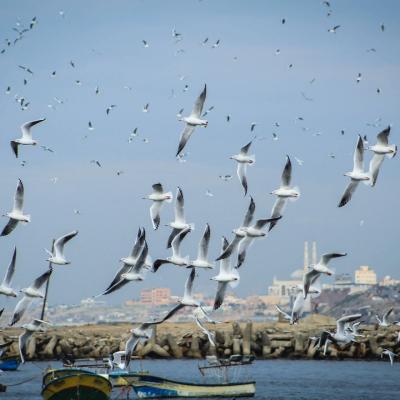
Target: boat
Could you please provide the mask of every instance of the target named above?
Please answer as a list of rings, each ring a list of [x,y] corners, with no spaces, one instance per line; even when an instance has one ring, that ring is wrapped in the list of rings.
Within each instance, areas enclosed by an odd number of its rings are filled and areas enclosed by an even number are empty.
[[[0,370],[3,371],[16,371],[20,365],[21,361],[19,356],[7,356],[9,357],[4,357],[0,358]]]
[[[111,393],[112,385],[108,378],[103,375],[87,370],[79,368],[61,368],[48,370],[43,377],[42,392],[42,396],[44,400],[109,400]]]

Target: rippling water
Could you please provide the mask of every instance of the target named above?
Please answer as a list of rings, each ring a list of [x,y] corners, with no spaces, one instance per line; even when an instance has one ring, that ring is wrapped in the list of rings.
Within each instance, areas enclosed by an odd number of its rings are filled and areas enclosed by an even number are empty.
[[[255,399],[282,400],[377,400],[383,400],[388,399],[395,400],[400,398],[400,363],[395,363],[393,367],[387,362],[321,361],[306,361],[275,360],[271,361],[258,361],[247,367],[243,377],[257,382]],[[50,363],[29,363],[20,367],[18,372],[6,372],[0,375],[0,382],[9,385],[34,377],[30,382],[15,386],[9,386],[6,393],[0,393],[0,399],[28,399],[33,400],[40,399],[42,370],[47,367]],[[194,380],[201,381],[201,377],[197,369],[198,362],[189,360],[182,361],[174,360],[148,360],[136,363],[135,367],[147,370],[153,374],[173,379],[190,381]],[[119,391],[114,391],[112,399],[122,398]],[[53,368],[61,365],[52,363]],[[132,391],[130,398],[136,398]]]

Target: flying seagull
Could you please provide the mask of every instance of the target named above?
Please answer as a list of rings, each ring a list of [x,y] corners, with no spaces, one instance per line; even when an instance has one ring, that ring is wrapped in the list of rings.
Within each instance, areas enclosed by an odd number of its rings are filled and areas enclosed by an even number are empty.
[[[17,159],[18,157],[18,146],[21,145],[37,145],[37,141],[33,140],[32,137],[31,128],[37,124],[38,124],[46,120],[45,118],[37,120],[31,121],[25,123],[21,126],[22,136],[21,138],[18,138],[11,141],[10,142],[11,147],[16,157]]]
[[[225,258],[220,261],[220,268],[219,273],[217,276],[210,278],[218,283],[217,290],[213,308],[215,310],[221,307],[223,303],[226,291],[228,284],[232,287],[236,287],[238,285],[240,278],[238,270],[232,267],[230,256]],[[229,245],[229,243],[225,237],[222,240],[222,253]]]
[[[9,234],[14,230],[18,223],[18,222],[22,222],[26,223],[30,222],[30,215],[23,214],[24,192],[24,187],[22,181],[19,179],[16,191],[14,198],[14,202],[13,209],[4,216],[10,217],[7,224],[4,228],[0,236],[5,236]]]
[[[236,160],[238,164],[237,169],[237,174],[240,181],[243,187],[245,196],[247,193],[248,187],[246,173],[247,165],[253,165],[255,162],[255,156],[253,155],[249,156],[248,153],[250,147],[253,141],[251,141],[243,147],[242,147],[239,154],[231,156],[230,159]]]
[[[43,324],[49,324],[48,322],[40,320],[41,319],[34,319],[31,323],[22,325],[22,328],[24,328],[24,332],[20,335],[18,339],[19,351],[20,357],[23,364],[25,363],[25,358],[26,354],[27,344],[34,332],[45,332],[45,327],[44,329]]]
[[[272,192],[270,193],[277,197],[271,213],[271,218],[276,218],[282,216],[283,211],[285,206],[288,199],[295,200],[300,197],[300,192],[298,188],[294,187],[290,187],[291,180],[292,176],[292,164],[289,156],[287,156],[287,160],[284,168],[282,174],[280,187]],[[272,222],[269,227],[269,231],[275,226],[277,222]]]
[[[383,327],[387,327],[391,325],[391,323],[388,318],[393,311],[393,308],[388,308],[390,309],[386,310],[382,317],[382,319],[380,319],[378,315],[375,316],[378,322],[379,326]]]
[[[160,224],[160,212],[164,201],[171,202],[173,198],[172,192],[165,192],[161,183],[157,183],[152,185],[153,193],[144,198],[154,202],[150,208],[150,214],[154,230],[157,230]]]
[[[193,109],[190,115],[186,117],[179,118],[179,121],[182,121],[186,123],[186,126],[181,134],[178,149],[176,155],[177,157],[185,147],[188,141],[193,133],[196,126],[202,126],[207,127],[209,121],[201,119],[201,115],[206,97],[206,84],[203,90],[200,95],[197,99]]]
[[[180,187],[178,187],[176,196],[175,201],[175,220],[168,225],[172,228],[172,232],[169,236],[167,244],[167,248],[171,247],[172,240],[174,239],[176,235],[184,229],[189,228],[192,230],[194,229],[194,224],[190,224],[186,222],[184,210],[184,198],[183,193]]]
[[[349,177],[351,180],[344,193],[339,203],[338,207],[342,207],[348,203],[351,199],[360,181],[368,184],[369,179],[369,173],[364,171],[364,148],[363,141],[360,135],[359,135],[353,158],[353,170],[344,174],[344,175]]]
[[[381,357],[382,359],[384,355],[387,355],[389,358],[391,366],[393,366],[394,358],[395,357],[398,355],[393,352],[387,349],[383,349],[382,354],[381,352]]]
[[[204,233],[199,243],[198,248],[198,254],[196,260],[190,262],[190,266],[192,266],[198,268],[214,268],[214,264],[210,263],[208,260],[208,252],[211,233],[209,224],[207,222],[206,227]]]
[[[318,278],[322,273],[327,275],[331,275],[334,273],[327,266],[330,260],[335,258],[347,256],[347,253],[329,253],[321,256],[320,260],[319,260],[318,264],[312,266],[310,270],[303,275],[303,296],[305,300],[312,284],[315,283]]]
[[[7,270],[6,274],[0,286],[0,294],[7,296],[13,297],[17,297],[17,296],[16,292],[12,289],[10,285],[12,279],[15,272],[16,258],[17,250],[15,246],[12,258]]]
[[[397,152],[397,146],[393,144],[389,146],[388,140],[390,132],[390,125],[377,135],[377,143],[374,145],[367,148],[374,153],[369,165],[370,182],[371,186],[375,185],[377,180],[380,168],[384,160],[385,155],[389,158],[393,158]]]
[[[22,294],[23,292],[23,297],[17,304],[14,310],[13,315],[10,322],[10,326],[16,324],[22,317],[33,300],[37,298],[44,298],[44,293],[40,290],[47,281],[52,273],[52,269],[50,269],[44,273],[34,280],[31,286],[27,288],[21,289]]]
[[[53,264],[60,265],[67,265],[71,263],[65,259],[64,252],[64,248],[65,244],[75,237],[78,233],[79,232],[75,230],[61,237],[56,240],[55,241],[51,252],[47,250],[46,251],[49,255],[50,257],[46,260]]]
[[[196,323],[200,329],[207,337],[211,345],[215,347],[216,346],[216,342],[215,333],[210,332],[199,319],[196,315],[195,319]]]

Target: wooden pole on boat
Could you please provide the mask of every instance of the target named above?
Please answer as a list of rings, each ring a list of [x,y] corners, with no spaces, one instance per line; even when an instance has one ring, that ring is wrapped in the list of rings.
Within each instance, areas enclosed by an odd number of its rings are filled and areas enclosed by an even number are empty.
[[[43,301],[43,305],[42,307],[40,320],[44,320],[46,304],[47,302],[48,293],[50,278],[53,270],[51,261],[50,263],[49,261],[49,266],[50,274],[47,280],[46,284],[45,293]],[[52,253],[54,249],[54,244],[55,240],[53,238],[52,247]]]

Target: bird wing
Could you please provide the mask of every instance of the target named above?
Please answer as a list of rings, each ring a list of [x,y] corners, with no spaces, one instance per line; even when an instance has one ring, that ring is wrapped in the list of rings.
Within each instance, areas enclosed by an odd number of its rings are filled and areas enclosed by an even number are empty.
[[[192,268],[188,278],[187,279],[185,283],[184,296],[182,297],[187,298],[191,298],[192,296],[193,283],[195,278],[195,268]]]
[[[37,278],[36,278],[31,286],[33,288],[37,290],[41,288],[46,282],[49,278],[52,272],[52,269],[50,269],[48,270]]]
[[[13,209],[15,210],[22,211],[23,207],[24,197],[24,187],[22,182],[20,178],[17,185],[16,192],[14,198],[14,205]]]
[[[78,231],[75,230],[57,239],[54,243],[54,247],[55,255],[60,257],[64,257],[63,253],[65,244],[73,238],[78,234]]]
[[[384,320],[387,320],[388,316],[393,312],[393,308],[391,308],[389,309],[384,313],[383,317],[383,321],[388,322]]]
[[[277,216],[279,217],[275,217],[266,219],[261,219],[257,220],[255,224],[254,223],[254,228],[260,230],[267,224],[270,223],[276,223],[280,218],[281,220],[282,216]]]
[[[388,127],[381,131],[377,136],[377,140],[378,144],[387,146],[388,144],[388,139],[390,132],[391,128],[389,125]]]
[[[248,227],[252,221],[256,206],[254,201],[252,197],[250,197],[250,203],[243,222],[242,225],[242,227]]]
[[[320,263],[324,265],[327,265],[331,259],[341,257],[343,257],[347,255],[347,253],[326,253],[328,254],[323,254],[321,257]]]
[[[244,156],[248,154],[248,151],[252,143],[252,141],[249,142],[249,143],[242,147],[240,151],[240,155],[243,155]]]
[[[344,316],[337,320],[337,333],[344,333],[345,324],[349,322],[352,322],[357,320],[362,317],[362,314],[352,314],[354,315]]]
[[[26,311],[32,300],[28,297],[27,296],[23,296],[22,298],[17,304],[15,308],[9,325],[11,326],[17,323],[22,317]]]
[[[284,311],[277,305],[275,305],[276,310],[281,314],[283,315],[286,320],[291,320],[291,318],[289,314]]]
[[[288,187],[290,186],[292,170],[292,164],[289,156],[287,156],[287,160],[284,168],[282,173],[281,180],[282,187]]]
[[[236,249],[243,238],[242,236],[237,235],[236,234],[234,238],[231,242],[223,251],[221,255],[215,260],[218,261],[219,261],[230,257],[231,255],[235,250]]]
[[[4,228],[0,236],[5,236],[9,234],[14,230],[18,223],[18,220],[17,220],[10,218],[7,224]]]
[[[218,285],[215,299],[213,309],[216,310],[222,305],[226,291],[227,286],[227,282],[218,282]]]
[[[211,232],[210,231],[210,227],[208,223],[207,222],[206,227],[204,233],[199,243],[198,250],[198,259],[201,260],[205,261],[207,260],[208,252],[209,245]]]
[[[148,257],[148,246],[146,240],[145,242],[142,251],[133,268],[134,272],[138,274],[139,274],[142,269],[145,266],[147,257]]]
[[[185,237],[190,231],[190,228],[186,228],[186,229],[181,230],[181,232],[177,235],[175,237],[172,241],[171,245],[173,254],[174,256],[179,257],[180,255],[180,245],[182,241]]]
[[[319,272],[314,269],[312,269],[310,270],[304,274],[303,279],[303,295],[304,299],[307,297],[311,284],[315,282],[318,277],[320,276],[320,272]]]
[[[173,229],[170,234],[168,238],[167,244],[167,248],[170,248],[172,243],[172,242],[177,235],[183,230],[178,228],[173,228]]]
[[[353,161],[353,169],[356,171],[363,171],[364,150],[364,146],[363,141],[361,137],[359,134],[357,144],[354,152]]]
[[[32,127],[37,124],[41,122],[45,121],[45,119],[40,119],[38,120],[30,121],[25,123],[21,126],[22,136],[23,138],[32,139],[31,128]]]
[[[369,165],[369,174],[371,181],[371,186],[375,186],[378,176],[380,168],[383,162],[385,157],[384,154],[380,154],[374,153]]]
[[[342,207],[348,203],[351,199],[353,194],[355,191],[357,187],[359,182],[354,180],[351,180],[351,181],[348,185],[343,194],[339,204],[338,207]]]
[[[15,272],[16,258],[17,250],[15,246],[12,258],[7,270],[6,274],[3,280],[3,284],[7,286],[9,286],[11,282],[13,276]]]
[[[172,309],[171,309],[161,321],[162,322],[164,322],[170,318],[179,310],[184,307],[186,306],[181,303],[179,303]]]
[[[186,125],[180,136],[180,138],[178,148],[176,155],[177,156],[180,154],[186,145],[192,134],[194,132],[195,126],[187,124]]]
[[[125,348],[125,370],[129,366],[132,355],[136,347],[139,342],[139,338],[135,335],[133,333],[126,343]]]
[[[245,259],[246,255],[247,248],[253,243],[254,238],[247,236],[245,236],[241,241],[239,245],[238,252],[238,263],[236,267],[237,268],[239,268],[243,263]]]
[[[184,208],[184,198],[182,190],[178,186],[175,207],[175,221],[178,222],[185,223]]]
[[[287,199],[280,197],[278,197],[275,202],[272,210],[271,217],[272,218],[276,218],[280,216],[282,216],[283,211],[285,207]],[[269,231],[271,231],[273,227],[277,224],[277,221],[273,222],[272,221],[269,227]]]
[[[18,149],[19,145],[18,143],[14,141],[10,141],[10,144],[13,151],[16,157],[17,159],[18,157]]]
[[[137,259],[139,255],[145,241],[145,231],[144,227],[143,229],[139,229],[136,240],[131,252],[131,257],[135,259]]]
[[[204,103],[206,98],[206,94],[207,90],[206,85],[205,85],[203,90],[197,99],[195,103],[194,107],[192,111],[191,116],[198,118],[200,118],[201,114],[203,110]]]
[[[119,289],[129,282],[125,279],[120,276],[119,275],[119,280],[115,280],[117,279],[117,275],[109,286],[100,296],[105,295],[107,295]],[[125,264],[123,265],[128,267],[128,268],[124,273],[128,272],[129,271],[131,267]],[[121,267],[121,269],[119,272],[123,269]]]
[[[31,332],[26,330],[19,336],[18,340],[19,350],[20,357],[23,364],[25,363],[26,348],[27,342],[32,335],[33,332]]]
[[[295,299],[294,304],[293,302],[292,315],[291,319],[293,322],[297,322],[300,318],[303,312],[304,302],[305,299],[304,298],[302,292],[298,292]]]
[[[237,170],[237,175],[243,187],[245,195],[247,194],[248,187],[246,173],[247,168],[247,164],[245,163],[238,163]]]
[[[160,211],[162,207],[163,203],[164,202],[158,201],[154,201],[150,208],[150,214],[153,226],[154,229],[157,230],[159,226],[160,222]]]
[[[201,322],[196,316],[195,319],[197,325],[198,325],[202,332],[203,332],[207,335],[208,339],[213,346],[215,346],[215,335],[208,330]]]

